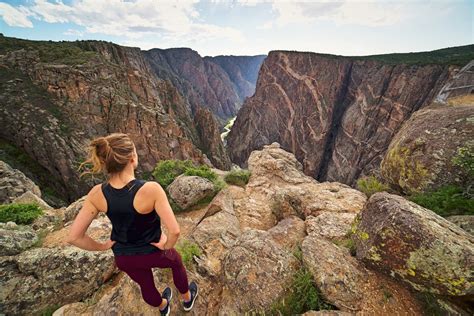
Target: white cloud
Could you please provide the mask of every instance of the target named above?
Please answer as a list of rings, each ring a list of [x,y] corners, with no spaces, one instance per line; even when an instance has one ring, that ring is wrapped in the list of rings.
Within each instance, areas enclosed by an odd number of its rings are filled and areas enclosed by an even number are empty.
[[[84,33],[85,32],[74,29],[68,29],[67,31],[63,32],[64,35],[68,35],[72,36],[83,37]]]
[[[319,20],[327,20],[332,21],[339,25],[347,24],[374,27],[381,26],[394,25],[410,18],[420,15],[429,14],[434,15],[445,14],[450,8],[451,1],[444,0],[440,0],[433,2],[428,1],[412,0],[384,1],[386,0],[319,0],[315,1],[309,0],[267,0],[258,3],[271,3],[272,11],[276,14],[274,18],[263,23],[258,29],[270,29],[276,26],[282,27],[291,24],[298,24],[303,25]],[[248,2],[244,0],[235,0],[239,5],[248,6]],[[252,5],[259,1],[251,1]]]
[[[22,6],[16,8],[6,3],[0,2],[0,15],[3,19],[7,25],[14,27],[20,27],[33,28],[33,24],[28,17],[32,13],[29,10]]]
[[[166,1],[144,0],[137,1],[103,0],[78,0],[66,5],[61,1],[51,2],[44,0],[35,0],[34,4],[29,7],[35,18],[51,23],[73,23],[83,27],[86,33],[97,33],[115,36],[123,36],[129,39],[136,40],[151,35],[155,35],[182,39],[187,37],[204,39],[215,38],[225,38],[235,40],[241,40],[244,35],[238,30],[233,28],[220,26],[198,21],[199,13],[195,8],[196,0],[182,1]]]

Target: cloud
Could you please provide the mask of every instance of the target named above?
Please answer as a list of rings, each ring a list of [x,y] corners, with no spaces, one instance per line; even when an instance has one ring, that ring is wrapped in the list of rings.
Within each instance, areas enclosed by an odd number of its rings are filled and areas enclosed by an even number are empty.
[[[84,28],[84,33],[93,33],[137,39],[152,35],[179,38],[184,38],[188,37],[205,39],[214,38],[226,38],[239,41],[243,39],[243,34],[237,29],[215,25],[199,21],[199,13],[195,7],[197,0],[181,1],[163,1],[149,0],[131,1],[109,0],[78,0],[68,4],[61,1],[52,2],[45,0],[35,0],[33,4],[28,7],[29,12],[36,19],[51,23],[72,23]]]
[[[68,29],[67,31],[63,32],[64,35],[68,35],[72,36],[83,37],[85,32],[81,31],[74,29]]]
[[[0,2],[0,15],[3,19],[7,25],[14,27],[20,27],[33,28],[33,23],[29,20],[28,16],[32,13],[27,9],[21,5],[18,9],[6,3]]]
[[[394,25],[421,14],[427,14],[436,15],[445,14],[450,8],[452,2],[440,0],[435,2],[414,0],[401,0],[397,1],[379,0],[320,0],[316,1],[308,0],[268,0],[263,3],[270,3],[275,18],[266,21],[261,25],[256,28],[261,29],[270,29],[274,27],[282,27],[291,24],[306,24],[321,20],[331,21],[339,25],[358,25],[372,27]],[[232,3],[236,2],[242,6],[249,6],[248,2],[244,0],[237,0]],[[253,6],[255,1],[250,1]]]

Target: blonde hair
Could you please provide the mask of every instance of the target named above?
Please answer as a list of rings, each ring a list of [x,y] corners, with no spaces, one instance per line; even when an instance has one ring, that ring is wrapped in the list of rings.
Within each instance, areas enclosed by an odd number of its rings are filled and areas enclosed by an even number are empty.
[[[79,165],[78,172],[85,164],[92,164],[92,167],[90,167],[80,174],[81,177],[86,174],[98,174],[102,173],[106,175],[121,172],[132,158],[135,146],[133,142],[127,134],[121,133],[113,133],[103,137],[97,137],[90,142],[88,146],[88,156],[86,160]]]

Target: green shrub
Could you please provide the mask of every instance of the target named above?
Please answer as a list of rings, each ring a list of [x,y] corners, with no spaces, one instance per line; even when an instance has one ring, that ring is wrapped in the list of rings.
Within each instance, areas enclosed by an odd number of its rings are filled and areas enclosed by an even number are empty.
[[[288,315],[301,314],[310,310],[333,310],[337,308],[324,301],[315,284],[312,275],[306,267],[302,266],[295,274],[289,288],[289,294],[284,299],[272,305],[271,314],[279,314]]]
[[[188,269],[190,268],[192,264],[193,256],[200,256],[201,254],[201,250],[197,244],[186,239],[181,239],[177,244],[175,248],[179,253],[181,256],[183,263]]]
[[[213,184],[215,192],[213,196],[205,198],[197,203],[201,205],[209,203],[212,199],[220,190],[226,186],[226,183],[213,171],[206,165],[195,166],[191,160],[180,160],[172,159],[170,160],[164,160],[159,162],[152,173],[152,174],[155,179],[164,189],[167,194],[170,205],[175,212],[180,212],[185,211],[176,204],[171,198],[168,193],[167,187],[175,180],[175,178],[182,174],[189,176],[198,176],[210,180]]]
[[[160,183],[160,185],[166,189],[174,180],[177,177],[182,174],[189,176],[199,176],[208,179],[213,182],[216,181],[217,177],[216,173],[213,171],[206,165],[195,166],[191,160],[180,160],[173,159],[169,160],[164,160],[159,162],[155,168],[152,174],[156,181]]]
[[[453,157],[452,162],[455,166],[458,166],[465,170],[468,175],[471,179],[474,177],[474,144],[469,144],[465,147],[461,147],[457,149],[457,154]]]
[[[232,170],[226,174],[224,178],[224,179],[226,183],[241,186],[245,186],[248,182],[251,174],[250,171],[246,170]]]
[[[293,248],[292,253],[295,258],[299,261],[300,267],[295,273],[290,283],[286,285],[286,294],[279,300],[273,303],[270,309],[270,314],[275,315],[290,315],[301,314],[310,310],[331,310],[336,309],[335,307],[325,301],[319,291],[309,270],[302,264],[303,256],[301,245],[298,245]]]
[[[33,222],[38,217],[44,213],[37,204],[33,203],[19,204],[21,203],[10,203],[12,204],[0,205],[0,222],[5,222],[12,221],[18,224],[29,224]]]
[[[435,191],[420,193],[409,196],[408,198],[419,205],[429,209],[441,216],[460,215],[474,215],[474,199],[470,196],[469,192],[465,192],[462,188],[454,185],[448,185],[443,187],[442,187]]]
[[[169,184],[173,182],[176,177],[183,173],[188,169],[194,167],[194,166],[191,160],[180,160],[173,159],[169,160],[163,160],[158,163],[157,164],[152,174],[156,181],[166,190]]]
[[[184,175],[191,176],[197,176],[208,179],[213,182],[217,177],[217,174],[213,171],[206,165],[199,165],[201,166],[193,167],[195,166],[186,168]]]
[[[388,185],[385,184],[380,182],[376,177],[372,176],[367,176],[369,177],[363,177],[358,179],[357,182],[357,189],[364,193],[369,197],[373,194],[377,192],[388,191],[389,189]]]

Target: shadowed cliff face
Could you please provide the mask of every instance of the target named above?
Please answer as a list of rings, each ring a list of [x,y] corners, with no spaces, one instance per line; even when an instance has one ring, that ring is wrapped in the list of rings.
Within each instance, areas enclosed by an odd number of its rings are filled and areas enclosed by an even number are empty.
[[[64,193],[67,199],[71,200],[85,194],[90,184],[79,178],[76,169],[85,156],[87,143],[92,138],[114,132],[123,132],[129,134],[135,143],[140,157],[139,172],[152,170],[158,160],[174,158],[179,159],[191,159],[200,163],[209,163],[195,145],[199,143],[199,138],[192,119],[182,98],[170,83],[156,78],[148,66],[139,49],[129,48],[102,42],[80,42],[83,48],[97,53],[80,65],[68,65],[51,62],[41,62],[42,56],[32,43],[32,50],[15,50],[0,57],[0,66],[1,76],[0,85],[1,137],[24,149],[28,154],[51,173],[51,181],[60,181],[64,186]]]
[[[390,64],[372,60],[360,60],[336,56],[329,56],[311,53],[272,51],[265,60],[260,71],[255,94],[244,103],[227,138],[227,146],[231,160],[244,167],[250,152],[272,142],[279,142],[284,149],[292,152],[303,165],[305,173],[321,180],[338,181],[351,184],[361,175],[377,168],[391,140],[402,124],[415,111],[429,104],[450,76],[450,67],[441,65],[418,65]]]
[[[256,56],[227,56],[205,57],[203,58],[221,66],[222,68],[228,75],[233,84],[242,104],[246,97],[252,96],[255,91],[255,84],[258,77],[258,73],[262,63],[266,56],[267,55],[258,55]]]
[[[174,48],[172,49],[154,49],[144,52],[155,74],[160,78],[170,80],[182,95],[186,97],[190,111],[195,115],[199,106],[209,108],[222,125],[229,118],[235,116],[243,101],[244,97],[253,93],[256,79],[255,73],[257,73],[264,56],[246,56],[238,57],[230,56],[208,57],[203,58],[194,50],[187,48]]]

